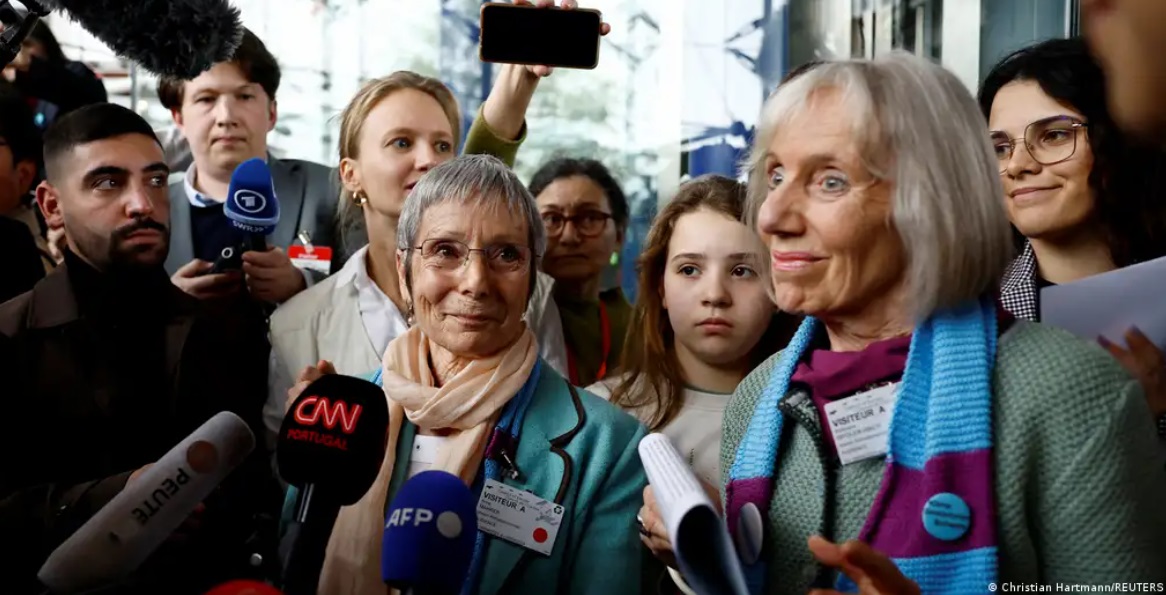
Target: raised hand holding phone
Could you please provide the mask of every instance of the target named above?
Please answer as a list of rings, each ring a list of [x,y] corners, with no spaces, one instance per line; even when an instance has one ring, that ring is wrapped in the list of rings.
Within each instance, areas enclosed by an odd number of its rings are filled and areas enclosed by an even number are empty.
[[[598,64],[600,37],[610,32],[610,25],[603,22],[599,10],[579,9],[577,0],[563,0],[560,7],[556,7],[554,0],[515,0],[512,4],[500,2],[483,4],[481,11],[480,59],[484,62],[525,65],[532,74],[539,77],[549,76],[555,67],[594,69]]]

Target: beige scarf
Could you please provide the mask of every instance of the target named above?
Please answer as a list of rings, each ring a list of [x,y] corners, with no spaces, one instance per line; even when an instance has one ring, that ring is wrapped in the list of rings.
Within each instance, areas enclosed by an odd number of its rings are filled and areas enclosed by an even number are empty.
[[[383,384],[389,408],[389,431],[385,457],[375,483],[359,502],[341,509],[329,541],[319,584],[319,592],[328,595],[384,595],[390,591],[381,579],[380,568],[385,505],[396,456],[396,448],[404,415],[421,429],[449,429],[453,431],[439,451],[433,468],[459,475],[469,486],[477,475],[491,432],[505,405],[522,389],[539,356],[535,336],[528,328],[512,346],[489,358],[475,360],[438,388],[431,369],[432,346],[428,338],[418,327],[414,327],[388,344],[384,357]]]

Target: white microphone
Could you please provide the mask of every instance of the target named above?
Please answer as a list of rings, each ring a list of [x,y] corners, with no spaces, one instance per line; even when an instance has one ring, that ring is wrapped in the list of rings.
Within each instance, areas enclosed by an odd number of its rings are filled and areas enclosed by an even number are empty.
[[[220,412],[206,422],[133,481],[54,551],[39,570],[38,579],[54,593],[63,595],[102,587],[124,579],[138,568],[189,516],[192,512],[255,448],[255,438],[247,424],[232,412]]]

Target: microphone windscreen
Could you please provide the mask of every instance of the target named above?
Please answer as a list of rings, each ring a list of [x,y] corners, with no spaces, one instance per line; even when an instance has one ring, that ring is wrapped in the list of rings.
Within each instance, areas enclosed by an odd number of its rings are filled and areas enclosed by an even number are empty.
[[[293,403],[282,424],[276,449],[276,457],[279,474],[287,483],[302,488],[312,484],[316,493],[334,504],[349,505],[359,501],[375,480],[385,457],[389,417],[386,395],[381,388],[370,382],[350,376],[328,374],[309,385]]]
[[[38,572],[38,579],[54,593],[69,593],[98,588],[126,578],[182,524],[192,512],[255,448],[255,438],[247,424],[233,412],[220,412],[197,429],[129,484],[52,553]]]
[[[117,55],[132,60],[145,69],[156,74],[184,79],[193,79],[216,63],[230,60],[242,40],[243,30],[239,9],[226,0],[40,0],[46,8],[59,10],[105,44]]]
[[[272,586],[262,582],[247,580],[237,580],[219,585],[209,591],[204,595],[284,595],[281,591]]]
[[[382,545],[382,578],[388,585],[398,589],[430,593],[459,593],[469,572],[477,531],[476,503],[473,494],[460,478],[444,471],[425,471],[414,476],[402,485],[388,510]]]
[[[233,172],[230,180],[227,199],[224,205],[224,213],[231,221],[234,227],[248,233],[267,235],[271,233],[280,220],[280,209],[269,167],[263,159],[253,158],[238,165]]]

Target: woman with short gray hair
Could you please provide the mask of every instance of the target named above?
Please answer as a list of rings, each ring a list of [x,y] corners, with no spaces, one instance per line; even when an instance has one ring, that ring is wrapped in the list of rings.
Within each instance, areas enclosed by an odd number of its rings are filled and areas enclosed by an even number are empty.
[[[468,578],[451,575],[441,592],[500,593],[633,593],[639,590],[641,555],[633,523],[646,480],[635,449],[646,431],[633,418],[602,399],[573,387],[539,357],[537,340],[523,319],[546,238],[533,197],[508,167],[491,156],[463,156],[435,167],[418,182],[403,208],[398,227],[397,273],[412,327],[390,343],[372,380],[383,387],[389,404],[388,448],[376,482],[359,502],[340,511],[328,547],[318,591],[338,595],[385,593],[380,574],[385,507],[405,480],[423,471],[438,470],[454,474],[475,491],[503,484],[532,498],[560,504],[565,511],[556,534],[517,544],[478,531]]]
[[[841,61],[820,65],[781,86],[765,104],[751,159],[753,220],[772,254],[775,298],[780,309],[808,317],[789,345],[741,382],[723,420],[722,465],[726,516],[753,593],[805,593],[810,588],[872,593],[986,593],[1001,582],[1054,584],[1166,581],[1166,480],[1139,385],[1102,349],[1054,329],[1010,318],[995,302],[995,289],[1010,255],[1009,232],[995,159],[978,105],[952,73],[908,54],[896,53],[870,61]]]

